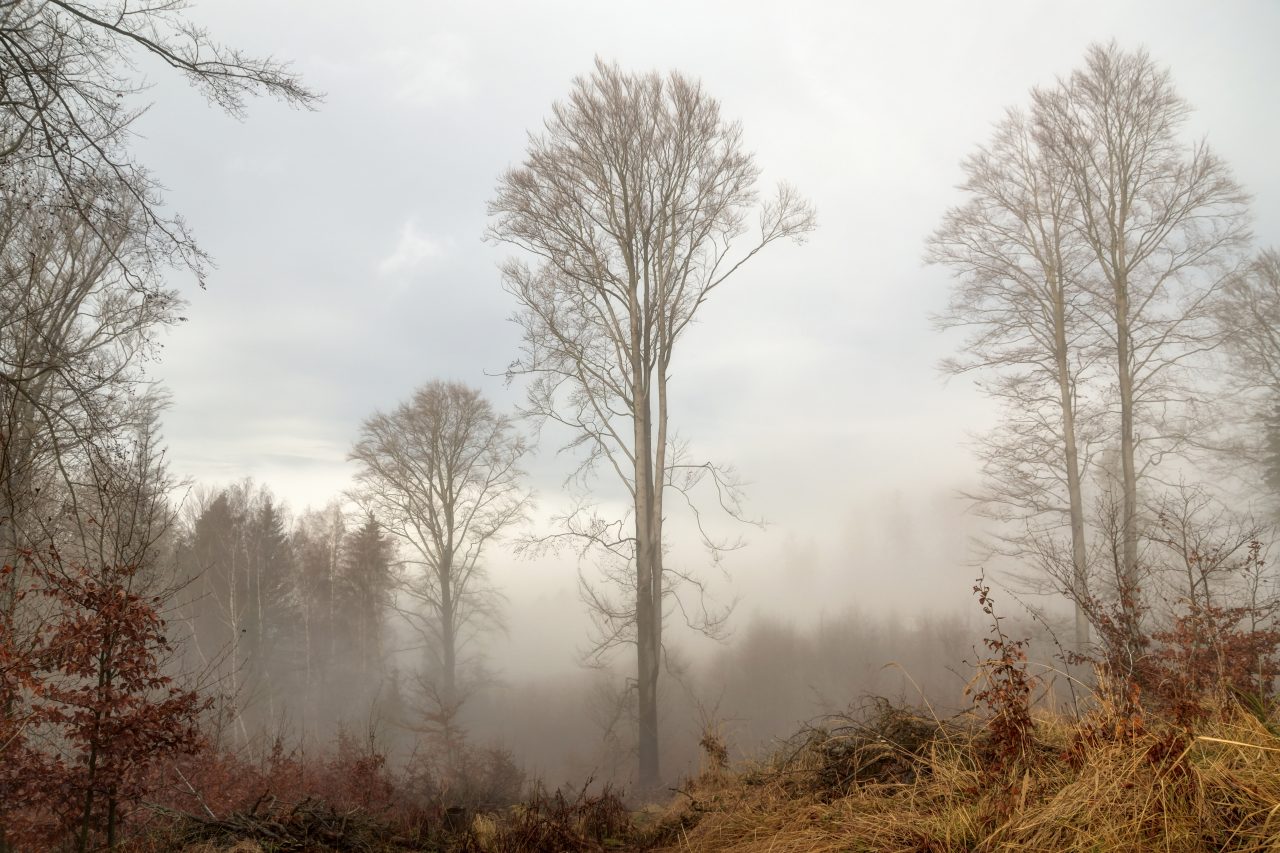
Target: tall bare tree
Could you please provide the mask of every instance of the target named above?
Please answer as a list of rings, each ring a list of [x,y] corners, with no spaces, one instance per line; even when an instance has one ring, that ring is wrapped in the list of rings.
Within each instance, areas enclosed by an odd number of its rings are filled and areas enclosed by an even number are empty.
[[[569,446],[585,451],[579,474],[603,465],[627,488],[631,517],[607,520],[587,505],[565,515],[565,535],[605,549],[626,569],[619,576],[626,600],[616,602],[588,590],[602,627],[601,648],[633,641],[637,654],[639,782],[646,789],[659,783],[657,686],[662,648],[663,609],[675,575],[664,562],[663,526],[668,488],[686,493],[701,480],[714,480],[731,509],[737,494],[714,467],[676,460],[668,406],[669,381],[675,349],[706,299],[764,246],[785,238],[800,238],[814,227],[814,210],[788,186],[780,187],[775,199],[759,206],[759,232],[747,237],[749,214],[757,208],[757,165],[742,146],[740,125],[722,119],[718,103],[696,82],[679,74],[628,74],[598,59],[593,74],[575,79],[567,101],[555,104],[542,132],[531,134],[524,163],[502,175],[491,208],[490,238],[523,249],[534,265],[515,258],[503,264],[504,287],[516,298],[525,345],[507,376],[529,376],[528,409],[577,433]]]
[[[1097,282],[1093,300],[1095,323],[1106,333],[1113,356],[1121,494],[1122,576],[1131,596],[1139,587],[1140,483],[1165,456],[1192,447],[1205,403],[1189,370],[1218,341],[1209,319],[1214,294],[1238,263],[1239,254],[1247,241],[1247,196],[1204,141],[1186,144],[1179,135],[1191,107],[1175,92],[1169,72],[1152,61],[1145,51],[1125,52],[1113,43],[1089,47],[1084,66],[1054,87],[1033,91],[1037,142],[1054,157],[1070,185],[1075,229],[1091,254]]]
[[[401,546],[407,564],[413,567],[400,590],[415,603],[403,611],[425,639],[432,662],[429,687],[444,706],[459,703],[459,654],[480,628],[496,619],[497,591],[488,585],[482,556],[487,545],[504,530],[522,518],[531,501],[519,465],[527,444],[508,417],[497,412],[479,391],[461,384],[433,381],[418,389],[410,400],[389,413],[376,413],[365,421],[349,457],[359,465],[353,497]]]
[[[1074,229],[1069,189],[1062,169],[1037,146],[1028,116],[1013,109],[997,124],[992,140],[964,161],[966,203],[949,211],[928,244],[927,260],[948,266],[957,278],[947,310],[934,320],[938,327],[969,329],[962,356],[945,361],[942,368],[950,374],[980,373],[979,387],[1003,405],[1005,424],[980,440],[980,452],[987,486],[973,497],[983,511],[1002,525],[994,549],[1009,556],[1032,560],[1075,602],[1075,641],[1078,649],[1088,646],[1090,631],[1084,604],[1088,597],[1085,486],[1092,444],[1098,438],[1097,405],[1091,405],[1084,388],[1095,375],[1102,350],[1086,310],[1090,256]]]

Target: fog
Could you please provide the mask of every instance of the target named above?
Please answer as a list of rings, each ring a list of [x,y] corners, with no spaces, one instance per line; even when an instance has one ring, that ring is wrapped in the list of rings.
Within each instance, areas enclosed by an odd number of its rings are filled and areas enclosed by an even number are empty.
[[[755,756],[811,718],[885,695],[951,712],[966,706],[964,669],[988,628],[971,596],[975,577],[1021,567],[995,557],[984,562],[974,540],[992,529],[963,496],[982,482],[972,440],[998,424],[1002,413],[966,376],[945,380],[937,365],[960,346],[964,334],[930,327],[950,298],[951,272],[922,260],[926,238],[961,199],[962,164],[1010,108],[1079,66],[1091,42],[1146,49],[1195,108],[1182,135],[1207,138],[1251,197],[1252,230],[1263,247],[1280,235],[1280,173],[1276,168],[1279,6],[1261,0],[1222,8],[1193,3],[951,4],[720,3],[688,5],[331,3],[314,0],[215,0],[193,12],[218,38],[256,55],[283,57],[325,99],[314,112],[258,99],[234,122],[159,67],[130,144],[217,262],[205,290],[175,274],[189,320],[163,333],[163,349],[144,367],[172,396],[161,422],[183,515],[179,562],[194,576],[213,559],[196,546],[198,520],[222,491],[272,495],[289,538],[307,512],[341,504],[346,535],[360,526],[350,451],[371,414],[392,411],[430,380],[466,383],[507,414],[525,399],[526,380],[504,381],[522,338],[498,268],[514,249],[484,238],[498,182],[595,57],[629,72],[676,70],[700,81],[758,159],[763,187],[786,179],[817,208],[817,227],[802,246],[769,247],[702,306],[670,369],[671,424],[695,458],[731,464],[745,482],[744,523],[716,515],[707,524],[744,545],[713,561],[687,519],[671,514],[666,560],[706,577],[708,601],[734,609],[718,639],[681,626],[680,610],[670,609],[659,699],[664,777],[696,769],[703,725],[720,720],[736,757]],[[480,558],[500,616],[470,647],[485,670],[460,716],[471,738],[508,747],[521,768],[557,783],[590,777],[630,782],[634,724],[625,709],[611,729],[610,702],[635,674],[635,650],[620,647],[600,669],[587,667],[592,623],[579,586],[598,566],[568,550],[531,554],[519,544],[551,532],[581,487],[565,486],[581,456],[560,452],[571,431],[517,421],[533,450],[522,461],[533,502],[525,520],[499,531]],[[388,681],[347,662],[328,691],[288,681],[286,652],[276,652],[245,696],[255,727],[323,741],[340,722],[358,728],[371,721],[401,759],[412,752],[414,738],[386,714]],[[1018,598],[1042,608],[1063,631],[1070,605],[1012,583],[1001,610],[1052,653]],[[412,673],[423,647],[401,618],[388,612],[386,669]],[[606,470],[587,483],[605,507],[625,507],[626,495]]]
[[[1190,135],[1205,133],[1254,196],[1255,231],[1273,234],[1280,223],[1280,180],[1271,161],[1280,118],[1266,106],[1280,67],[1271,43],[1280,17],[1268,3],[1246,4],[1228,13],[1199,6],[999,4],[978,15],[948,4],[883,8],[821,4],[618,9],[568,5],[502,11],[499,26],[484,6],[389,3],[354,15],[347,4],[278,4],[276,17],[288,26],[263,26],[255,5],[225,0],[199,10],[213,30],[249,50],[286,56],[327,101],[314,115],[259,101],[244,124],[229,124],[171,79],[157,79],[155,109],[140,121],[138,146],[220,264],[207,292],[191,293],[190,321],[169,336],[159,372],[175,397],[165,421],[175,471],[207,484],[254,476],[296,509],[325,502],[349,487],[348,451],[361,418],[394,405],[427,378],[461,379],[508,407],[521,395],[499,378],[519,342],[495,269],[505,250],[481,241],[496,177],[521,156],[525,137],[596,55],[636,70],[676,68],[701,80],[743,130],[768,180],[784,176],[814,200],[820,226],[803,249],[766,253],[705,308],[674,369],[672,410],[682,436],[717,459],[733,463],[748,481],[748,511],[768,526],[742,530],[749,544],[711,572],[717,599],[738,602],[724,646],[686,632],[681,651],[705,665],[746,637],[754,620],[782,620],[800,630],[856,611],[916,625],[922,613],[968,613],[975,567],[970,538],[983,529],[959,495],[979,478],[967,441],[999,417],[965,378],[945,383],[935,367],[959,339],[930,331],[929,316],[945,304],[949,275],[921,263],[922,240],[957,197],[959,163],[1008,107],[1075,66],[1088,42],[1108,38],[1149,49],[1194,106]],[[495,585],[504,592],[506,630],[487,641],[489,664],[512,687],[578,678],[588,625],[572,556],[520,559],[505,542],[485,557]],[[550,429],[528,464],[538,497],[533,530],[545,529],[571,466]],[[694,563],[704,556],[687,537],[676,549]],[[793,717],[819,709],[798,703]]]

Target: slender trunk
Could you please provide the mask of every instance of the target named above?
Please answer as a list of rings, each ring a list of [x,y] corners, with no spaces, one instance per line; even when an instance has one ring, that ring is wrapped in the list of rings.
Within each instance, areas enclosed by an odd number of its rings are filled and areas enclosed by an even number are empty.
[[[639,573],[636,616],[637,620],[637,644],[639,737],[638,746],[639,768],[639,788],[646,792],[655,790],[659,783],[657,688],[659,662],[655,632],[657,604],[654,600],[652,589],[653,568],[652,564],[651,543],[637,550],[637,567],[646,566]]]
[[[659,783],[657,688],[660,659],[660,642],[661,598],[654,595],[660,584],[660,543],[654,539],[656,501],[652,449],[652,421],[651,404],[646,387],[636,395],[635,420],[635,507],[637,588],[636,617],[637,668],[639,729],[638,736],[639,786],[642,791],[655,791]]]
[[[11,429],[8,435],[0,435],[0,565],[8,565],[11,569],[4,573],[0,588],[0,621],[9,631],[9,642],[14,642],[12,632],[16,619],[16,596],[19,573],[18,567],[15,518],[15,494],[12,457],[14,449]],[[14,695],[6,690],[0,716],[6,722],[12,719],[14,711]],[[6,823],[0,818],[0,853],[10,853]],[[8,730],[6,724],[0,730]]]
[[[654,785],[658,785],[658,768],[657,689],[662,651],[664,584],[665,579],[663,538],[665,481],[666,477],[667,419],[666,355],[669,351],[669,341],[665,338],[665,326],[660,329],[662,357],[658,367],[657,384],[658,389],[656,434],[651,430],[654,462],[651,471],[652,490],[651,494],[650,533],[649,539],[651,552],[650,593],[653,604],[651,615],[651,652],[653,664],[651,677],[654,685],[653,711],[654,765]]]
[[[1116,317],[1117,371],[1121,409],[1121,424],[1120,447],[1122,474],[1122,524],[1121,603],[1131,658],[1139,652],[1141,643],[1138,622],[1138,597],[1139,593],[1138,560],[1137,497],[1135,453],[1133,375],[1126,271],[1117,268],[1114,280],[1115,313]]]
[[[438,576],[440,587],[440,610],[442,649],[442,697],[446,706],[451,709],[456,700],[456,612],[457,605],[452,584],[452,551],[447,549],[442,554],[442,566]]]
[[[1062,283],[1059,279],[1054,306],[1054,316],[1057,378],[1059,386],[1068,492],[1072,551],[1072,597],[1074,605],[1076,652],[1083,653],[1091,643],[1090,624],[1084,605],[1088,595],[1084,513],[1076,429],[1075,402],[1067,352],[1065,299]]]
[[[87,851],[95,789],[97,761],[101,736],[103,712],[95,709],[89,749],[89,758],[87,767],[84,809],[79,844],[80,853]],[[112,665],[114,640],[109,632],[105,639],[103,651],[98,655],[98,665],[99,669],[97,689],[99,708],[104,707],[103,700],[106,691],[113,682]]]
[[[452,624],[453,618],[451,614],[446,616],[443,628],[443,695],[445,702],[451,705],[455,702],[457,689],[456,672],[456,638]]]
[[[0,816],[0,853],[11,853],[11,848],[8,841],[7,830],[7,826],[2,816]],[[14,702],[12,694],[6,693],[4,701],[4,705],[3,712],[5,721],[11,719],[13,714],[13,706]]]
[[[313,676],[313,651],[312,612],[314,601],[314,594],[308,594],[304,597],[302,610],[303,616],[304,650],[304,677],[305,683],[303,709],[303,734],[304,740],[309,727],[314,725],[316,713],[315,688]]]
[[[0,436],[0,565],[7,565],[11,568],[4,576],[3,599],[0,603],[4,614],[11,618],[15,616],[18,586],[22,568],[19,558],[19,502],[24,499],[31,501],[32,495],[22,493],[29,491],[24,485],[24,480],[29,480],[31,474],[29,470],[30,440],[20,440],[15,437],[14,418],[10,416],[8,434]]]
[[[340,525],[340,515],[335,508],[333,520],[333,537],[330,543],[325,590],[327,611],[325,656],[322,663],[321,684],[328,687],[328,676],[335,660],[337,639],[337,621],[335,588],[337,583],[343,529]],[[366,674],[367,670],[362,654],[361,659],[361,672]]]
[[[116,846],[117,814],[117,800],[113,792],[108,799],[107,821],[106,830],[106,842],[108,851],[115,850]]]
[[[90,748],[87,769],[87,778],[81,822],[81,829],[78,841],[78,853],[87,853],[94,796],[94,787],[96,780],[96,768],[98,753],[96,742],[96,731],[98,726],[99,712],[95,712],[95,742]]]
[[[253,584],[256,605],[254,622],[253,661],[252,669],[255,688],[265,681],[268,711],[269,718],[275,720],[275,691],[267,674],[267,664],[265,652],[266,627],[265,610],[263,599],[263,558],[260,551],[251,558],[254,573]],[[261,541],[253,543],[256,548],[261,548]]]
[[[238,558],[240,554],[239,542],[233,541],[225,552],[229,563],[228,576],[228,616],[230,627],[230,655],[226,662],[228,669],[227,673],[236,721],[236,725],[240,733],[242,746],[248,747],[251,741],[241,704],[244,698],[240,695],[244,684],[240,674],[242,666],[246,665],[246,659],[242,657],[243,652],[241,639],[247,627],[242,627],[243,615],[239,599],[240,581]],[[244,582],[248,584],[248,572],[246,567]]]
[[[8,642],[15,642],[11,632],[15,621],[16,592],[18,575],[16,547],[11,547],[13,525],[8,523],[12,513],[12,502],[8,500],[8,475],[6,471],[2,486],[4,490],[0,495],[0,501],[5,501],[0,507],[0,547],[3,551],[0,555],[0,564],[11,565],[12,570],[5,573],[0,585],[0,624],[4,624],[8,634]],[[5,722],[0,731],[7,731],[14,712],[14,695],[6,690],[0,712],[0,719]],[[5,821],[0,817],[0,853],[10,853]],[[12,652],[14,649],[6,649],[1,651]],[[0,754],[0,762],[4,756]]]

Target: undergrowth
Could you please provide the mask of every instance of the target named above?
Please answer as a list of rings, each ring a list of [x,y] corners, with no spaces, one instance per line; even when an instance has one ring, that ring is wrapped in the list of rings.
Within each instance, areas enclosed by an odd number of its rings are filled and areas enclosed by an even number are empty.
[[[669,804],[636,809],[609,786],[548,792],[536,786],[517,804],[495,802],[511,786],[489,777],[509,777],[507,760],[467,764],[480,782],[441,784],[438,768],[416,780],[391,773],[373,746],[345,736],[333,757],[310,765],[277,749],[254,774],[243,768],[188,767],[181,779],[191,801],[182,808],[152,804],[152,820],[130,845],[136,851],[184,850],[188,853],[315,851],[448,851],[452,853],[655,851],[771,853],[840,851],[938,853],[1017,851],[1167,851],[1280,851],[1280,721],[1269,689],[1275,646],[1270,635],[1208,635],[1205,620],[1180,625],[1180,633],[1156,639],[1155,652],[1137,668],[1095,660],[1092,699],[1077,717],[1035,708],[1039,680],[1029,673],[1025,642],[1006,632],[987,583],[980,577],[973,590],[991,626],[967,690],[974,704],[969,711],[950,717],[878,698],[803,728],[767,758],[741,768],[728,767],[728,746],[719,728],[704,720],[702,772],[677,786]],[[1175,666],[1213,648],[1220,679]],[[441,798],[449,792],[469,799],[464,805]]]

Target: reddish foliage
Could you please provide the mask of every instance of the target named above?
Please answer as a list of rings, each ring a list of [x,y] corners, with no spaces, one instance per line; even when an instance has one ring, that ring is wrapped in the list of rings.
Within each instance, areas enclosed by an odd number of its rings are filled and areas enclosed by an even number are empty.
[[[144,795],[148,768],[171,755],[197,752],[204,743],[196,721],[208,704],[192,691],[182,689],[162,671],[163,658],[170,650],[159,608],[161,600],[134,592],[140,567],[128,565],[89,566],[63,562],[56,550],[24,554],[23,584],[17,588],[0,634],[6,740],[0,742],[0,813],[7,842],[20,844],[78,835],[81,850],[87,846],[90,833],[102,830],[112,843],[120,820],[119,807]],[[20,637],[12,626],[13,613],[26,602],[48,613],[35,633]]]
[[[1268,697],[1278,673],[1277,652],[1280,648],[1280,630],[1269,624],[1258,625],[1256,609],[1247,606],[1229,607],[1202,605],[1178,615],[1168,629],[1153,633],[1153,638],[1159,645],[1149,664],[1150,695],[1179,724],[1188,725],[1204,717],[1213,701],[1236,695]]]
[[[1176,552],[1180,562],[1171,573],[1185,577],[1180,599],[1171,604],[1161,628],[1143,629],[1141,622],[1150,613],[1135,590],[1119,589],[1117,603],[1108,606],[1093,598],[1084,601],[1099,642],[1094,655],[1072,655],[1071,663],[1093,663],[1099,673],[1099,690],[1112,706],[1111,731],[1098,734],[1109,737],[1126,737],[1143,731],[1144,706],[1180,726],[1189,727],[1234,698],[1265,713],[1280,672],[1280,629],[1276,622],[1280,600],[1260,595],[1259,582],[1263,575],[1262,543],[1245,540],[1239,548],[1192,547]]]
[[[1030,755],[1034,726],[1030,711],[1031,694],[1035,679],[1026,672],[1028,639],[1013,640],[1005,632],[1001,624],[1002,617],[996,616],[994,602],[984,578],[980,576],[975,582],[973,590],[983,611],[991,621],[990,636],[983,640],[989,656],[977,665],[985,685],[973,695],[974,703],[986,709],[991,748],[988,768],[995,773],[1001,773],[1020,764]]]
[[[153,801],[185,813],[224,816],[239,812],[255,812],[266,803],[297,803],[316,800],[342,812],[359,811],[378,816],[394,824],[413,826],[420,821],[422,809],[439,805],[417,795],[405,779],[395,776],[387,765],[387,756],[370,741],[363,741],[345,730],[338,731],[331,751],[310,755],[289,748],[278,738],[258,761],[228,752],[213,752],[194,758],[176,760],[157,770],[150,782]]]

